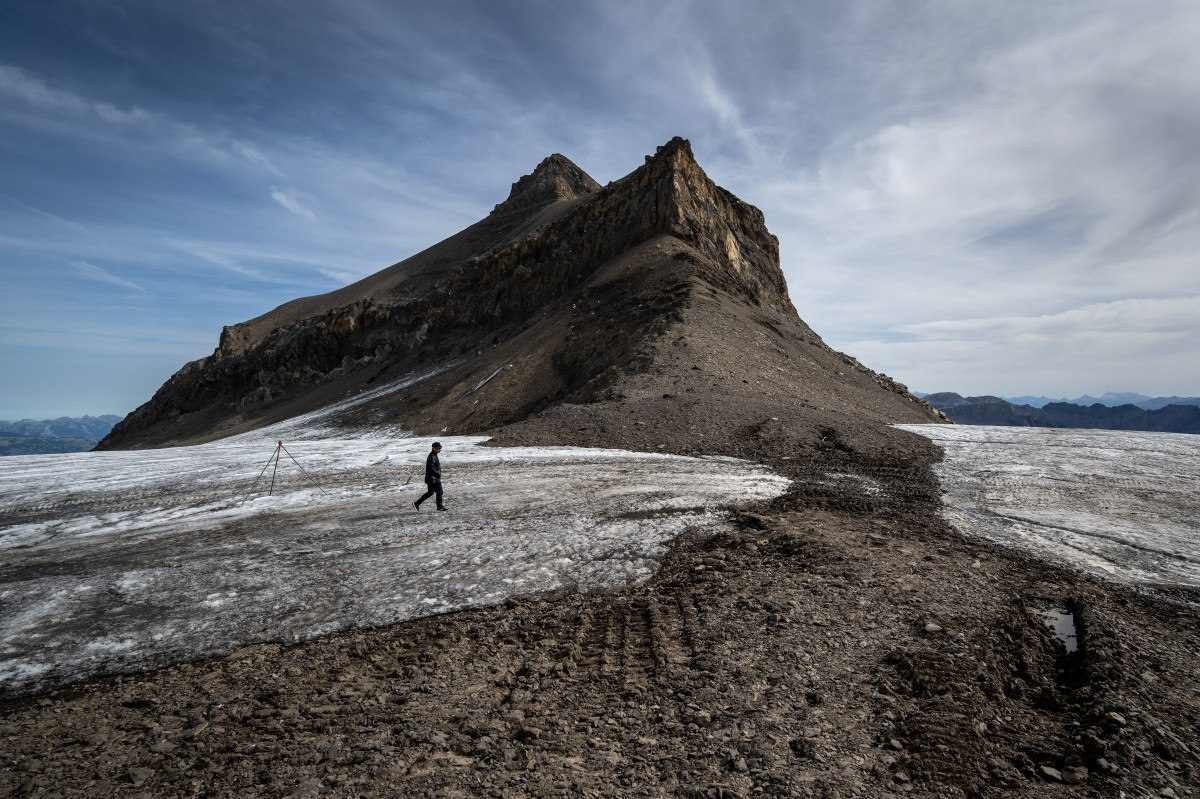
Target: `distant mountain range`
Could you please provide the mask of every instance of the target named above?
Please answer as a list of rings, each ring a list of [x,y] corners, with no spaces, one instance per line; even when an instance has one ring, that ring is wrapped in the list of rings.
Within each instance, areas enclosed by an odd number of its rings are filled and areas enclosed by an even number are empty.
[[[1016,405],[1025,405],[1040,408],[1052,403],[1066,403],[1083,406],[1098,404],[1110,407],[1116,407],[1129,404],[1147,410],[1158,410],[1171,405],[1183,405],[1200,406],[1200,397],[1183,397],[1179,396],[1155,397],[1137,393],[1125,392],[1106,392],[1098,397],[1086,394],[1075,398],[1053,398],[1037,395],[1026,395],[1003,397],[1007,401]]]
[[[1200,401],[1190,397],[1191,403],[1172,403],[1149,408],[1130,403],[1112,405],[1096,402],[1086,405],[1078,403],[1051,401],[1038,406],[1030,403],[1015,403],[997,396],[963,396],[953,392],[940,392],[924,395],[924,399],[956,422],[964,424],[1129,430],[1186,433],[1200,433]],[[1145,398],[1142,402],[1151,402],[1166,398]],[[1121,396],[1106,393],[1105,397]]]
[[[0,456],[89,451],[108,433],[121,417],[113,415],[65,417],[47,420],[0,421]]]

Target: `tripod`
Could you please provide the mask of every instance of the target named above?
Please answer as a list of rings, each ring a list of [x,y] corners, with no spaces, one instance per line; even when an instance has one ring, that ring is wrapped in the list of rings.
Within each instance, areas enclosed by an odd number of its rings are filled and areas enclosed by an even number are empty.
[[[278,440],[275,449],[246,495],[252,493],[264,476],[267,469],[272,467],[272,475],[269,487],[268,495],[272,495],[276,479],[281,454],[286,454],[293,463],[298,467],[305,477],[313,480],[322,494],[328,494],[320,484],[296,459],[284,445],[282,441]]]

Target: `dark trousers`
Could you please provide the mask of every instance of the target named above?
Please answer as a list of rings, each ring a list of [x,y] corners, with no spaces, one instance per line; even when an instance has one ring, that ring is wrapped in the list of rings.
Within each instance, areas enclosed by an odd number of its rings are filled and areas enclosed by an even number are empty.
[[[418,506],[430,497],[436,494],[436,501],[437,507],[443,506],[443,490],[440,480],[427,480],[426,484],[429,490],[416,501]]]

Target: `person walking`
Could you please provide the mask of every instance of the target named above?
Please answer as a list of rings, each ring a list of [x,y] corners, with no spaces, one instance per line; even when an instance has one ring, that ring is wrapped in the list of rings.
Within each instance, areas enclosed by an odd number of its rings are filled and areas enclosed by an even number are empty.
[[[443,490],[441,482],[440,464],[438,456],[442,446],[439,442],[434,442],[431,447],[431,451],[427,457],[425,467],[425,481],[428,491],[413,503],[418,511],[422,503],[430,497],[436,495],[436,506],[439,511],[447,511],[443,503]]]

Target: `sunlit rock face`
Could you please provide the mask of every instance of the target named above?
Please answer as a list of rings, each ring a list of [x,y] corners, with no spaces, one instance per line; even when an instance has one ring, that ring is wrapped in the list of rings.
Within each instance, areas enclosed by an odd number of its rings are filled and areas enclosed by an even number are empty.
[[[927,436],[944,448],[946,457],[936,470],[945,492],[945,517],[965,533],[1032,550],[1043,556],[1119,580],[1143,584],[1200,586],[1200,436],[1183,434],[977,426],[900,425],[905,429]]]
[[[590,589],[644,579],[652,573],[669,539],[689,528],[719,529],[728,523],[730,505],[780,495],[789,481],[746,461],[580,448],[489,448],[482,437],[444,437],[441,461],[450,512],[438,513],[430,501],[419,513],[411,504],[424,489],[422,466],[430,441],[380,429],[342,438],[316,414],[260,431],[194,447],[5,458],[0,465],[0,690],[22,692],[112,671],[128,671],[232,649],[251,642],[299,640],[349,627],[384,624],[561,587]],[[286,439],[272,494],[267,494],[273,465],[252,489],[279,436]]]

